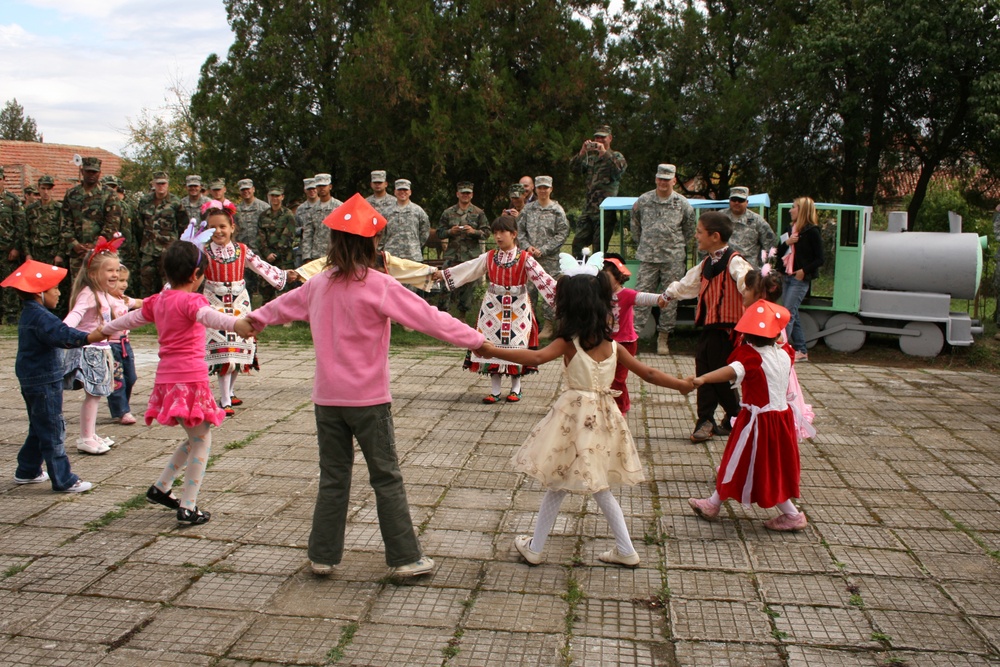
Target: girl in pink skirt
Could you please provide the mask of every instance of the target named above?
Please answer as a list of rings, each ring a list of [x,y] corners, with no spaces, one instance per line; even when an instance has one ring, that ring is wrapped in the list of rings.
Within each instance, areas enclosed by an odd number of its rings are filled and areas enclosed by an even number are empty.
[[[197,499],[211,448],[210,425],[220,425],[226,417],[215,401],[208,381],[208,368],[204,352],[206,328],[232,331],[238,318],[213,310],[205,296],[197,292],[203,281],[208,260],[197,238],[174,242],[163,255],[163,267],[171,287],[144,299],[142,307],[112,321],[104,329],[107,335],[155,322],[158,332],[160,360],[145,416],[147,426],[156,421],[165,425],[181,425],[188,437],[177,449],[156,482],[147,490],[147,500],[176,510],[179,523],[202,524],[210,520],[210,513],[198,510]],[[171,493],[172,485],[183,469],[185,482],[179,499]]]

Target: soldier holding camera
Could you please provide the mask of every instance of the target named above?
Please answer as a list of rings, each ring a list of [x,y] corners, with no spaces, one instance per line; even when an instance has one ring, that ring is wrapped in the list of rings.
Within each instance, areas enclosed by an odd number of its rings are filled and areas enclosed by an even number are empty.
[[[593,247],[601,234],[598,228],[600,221],[600,204],[605,198],[617,195],[621,179],[627,167],[627,162],[621,153],[610,148],[613,137],[610,126],[601,124],[594,132],[593,139],[584,141],[578,154],[573,157],[570,163],[571,169],[585,176],[587,185],[587,196],[581,215],[577,222],[577,230],[572,244],[573,254],[579,258],[583,247],[591,246],[594,251],[606,251],[616,225],[616,218],[613,211],[609,211],[604,226],[604,242],[602,248]]]

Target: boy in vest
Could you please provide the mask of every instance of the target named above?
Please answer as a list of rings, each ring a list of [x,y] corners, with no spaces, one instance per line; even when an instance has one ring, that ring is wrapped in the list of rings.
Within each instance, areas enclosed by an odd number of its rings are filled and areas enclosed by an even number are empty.
[[[706,258],[687,272],[683,278],[670,284],[664,293],[666,300],[698,298],[695,323],[702,328],[695,355],[696,375],[720,368],[726,364],[733,347],[733,328],[744,312],[742,293],[745,289],[744,279],[753,267],[727,244],[733,230],[733,223],[727,216],[715,211],[705,213],[699,218],[695,234],[698,250],[707,254]],[[731,429],[731,421],[740,411],[738,392],[726,383],[699,386],[697,392],[697,407],[698,417],[695,429],[690,438],[692,442],[700,442],[710,439],[713,434],[727,437]],[[720,404],[725,411],[725,419],[716,425],[714,414]]]

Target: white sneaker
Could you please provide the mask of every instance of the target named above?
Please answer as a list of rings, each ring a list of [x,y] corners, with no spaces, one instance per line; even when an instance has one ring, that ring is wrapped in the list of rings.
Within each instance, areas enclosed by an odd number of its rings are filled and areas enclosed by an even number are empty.
[[[328,576],[334,572],[335,566],[333,565],[329,565],[311,561],[310,562],[311,571],[318,576]]]
[[[597,558],[603,562],[620,565],[633,568],[639,566],[640,560],[637,552],[633,551],[633,553],[628,555],[621,555],[616,546],[614,548],[600,554]]]
[[[410,577],[428,573],[433,570],[435,563],[430,557],[422,556],[418,561],[408,564],[396,567],[394,574],[401,577]]]
[[[18,477],[15,473],[14,480],[15,484],[21,485],[30,484],[36,484],[45,482],[49,480],[47,472],[43,470],[39,474],[38,476],[31,478],[24,478]]]
[[[74,485],[66,489],[61,490],[58,492],[65,493],[82,493],[88,491],[93,488],[92,483],[81,480],[78,480]]]
[[[526,535],[519,535],[514,538],[514,545],[517,550],[525,561],[532,565],[538,565],[543,561],[542,553],[534,551],[530,547],[531,537]]]
[[[92,438],[77,438],[77,450],[80,452],[95,455],[100,455],[110,451],[110,447],[101,440],[95,436]]]

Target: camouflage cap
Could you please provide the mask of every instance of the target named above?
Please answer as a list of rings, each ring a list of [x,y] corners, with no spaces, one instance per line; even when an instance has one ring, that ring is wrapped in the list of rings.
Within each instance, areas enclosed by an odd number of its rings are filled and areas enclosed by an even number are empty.
[[[386,182],[387,178],[387,173],[383,170],[377,170],[371,172],[371,179],[370,179],[372,183],[379,183]]]
[[[510,184],[508,195],[511,198],[520,198],[526,196],[526,190],[522,183],[518,183]]]
[[[541,187],[547,187],[551,188],[553,181],[551,176],[542,175],[544,176],[537,176],[534,180],[536,188]]]
[[[604,124],[606,125],[599,125],[594,131],[593,136],[598,137],[604,137],[612,134],[611,126]]]
[[[284,196],[284,191],[281,186],[272,185],[268,190],[268,196],[273,195]]]
[[[676,167],[672,164],[659,164],[657,168],[656,177],[654,178],[669,180],[675,178],[676,174]]]
[[[254,187],[252,179],[242,179],[238,181],[238,189],[240,190],[252,188]]]
[[[747,187],[735,186],[730,189],[729,198],[738,200],[742,201],[746,201],[749,196],[749,190]]]
[[[395,190],[411,190],[411,181],[407,179],[397,179],[394,184]]]
[[[316,182],[315,178],[306,178],[302,180],[304,184],[304,189],[308,190],[309,189],[316,189]]]
[[[314,179],[317,187],[322,186],[329,186],[332,182],[332,178],[331,174],[327,173],[319,173],[314,176]]]
[[[24,195],[25,194],[37,194],[37,190],[33,186],[29,185],[23,188]]]
[[[5,179],[5,173],[4,168],[1,164],[0,166],[0,179]]]
[[[226,186],[224,179],[215,179],[210,182],[209,187],[210,190],[217,190],[224,189]]]
[[[54,187],[55,183],[54,178],[50,175],[44,175],[38,178],[38,188],[47,187]]]
[[[202,180],[200,175],[188,175],[185,179],[185,184],[187,187],[194,186],[202,186]]]
[[[109,174],[102,177],[99,183],[106,185],[110,184],[114,184],[115,179],[114,175]]]
[[[158,171],[153,173],[153,183],[160,184],[169,183],[169,178],[168,174],[164,171]]]
[[[83,157],[81,163],[81,168],[85,171],[101,171],[102,163],[100,159],[96,157]]]
[[[467,181],[462,181],[457,183],[457,193],[474,193],[474,183]]]

